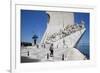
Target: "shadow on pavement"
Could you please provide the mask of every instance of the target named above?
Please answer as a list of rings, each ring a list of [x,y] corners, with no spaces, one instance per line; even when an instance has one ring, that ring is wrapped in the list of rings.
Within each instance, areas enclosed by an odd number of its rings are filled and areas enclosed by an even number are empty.
[[[36,62],[40,62],[40,60],[38,59],[33,59],[26,57],[22,56],[21,59],[21,63],[27,63]]]

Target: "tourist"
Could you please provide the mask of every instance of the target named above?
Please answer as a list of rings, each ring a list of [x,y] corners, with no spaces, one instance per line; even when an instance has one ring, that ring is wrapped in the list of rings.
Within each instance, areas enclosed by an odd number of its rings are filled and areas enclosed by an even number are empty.
[[[27,51],[27,56],[29,56],[29,51]]]
[[[64,54],[62,54],[62,60],[64,60]]]
[[[50,49],[50,57],[53,57],[54,51],[53,52],[54,47],[53,49],[53,44],[51,44],[49,51]]]
[[[47,52],[47,61],[49,58],[49,54]]]

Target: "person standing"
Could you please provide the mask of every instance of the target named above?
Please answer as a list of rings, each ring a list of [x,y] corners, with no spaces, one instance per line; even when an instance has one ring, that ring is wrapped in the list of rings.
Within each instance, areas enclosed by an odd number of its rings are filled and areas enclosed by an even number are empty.
[[[53,57],[54,53],[54,51],[53,44],[51,44],[49,51],[50,49],[50,57]]]
[[[29,51],[27,51],[27,56],[29,56]]]
[[[49,54],[47,52],[47,61],[49,58]]]
[[[64,54],[62,54],[62,60],[64,60]]]

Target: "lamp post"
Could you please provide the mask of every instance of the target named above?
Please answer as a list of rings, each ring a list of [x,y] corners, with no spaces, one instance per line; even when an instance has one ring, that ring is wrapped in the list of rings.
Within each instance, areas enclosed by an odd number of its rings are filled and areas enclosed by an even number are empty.
[[[38,36],[37,35],[33,35],[32,40],[33,38],[33,44],[31,45],[36,45],[37,43]]]

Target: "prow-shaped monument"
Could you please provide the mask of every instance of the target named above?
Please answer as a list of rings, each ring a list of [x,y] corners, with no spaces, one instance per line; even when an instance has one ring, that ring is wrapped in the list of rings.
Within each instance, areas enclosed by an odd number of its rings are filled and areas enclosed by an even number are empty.
[[[77,43],[81,37],[82,35],[85,31],[84,22],[83,21],[79,24],[75,24],[74,21],[74,13],[70,12],[47,12],[49,20],[48,21],[47,28],[41,41],[41,43],[46,43],[44,44],[53,43],[55,48],[58,47],[63,47],[65,43],[65,46],[69,48],[73,48]]]
[[[84,24],[85,24],[84,21],[80,21],[82,22],[79,24],[75,24],[74,19],[74,13],[72,12],[60,12],[54,11],[56,12],[52,11],[54,12],[50,11],[47,11],[48,19],[47,27],[43,36],[41,40],[41,43],[40,43],[38,48],[35,46],[30,47],[32,48],[31,50],[29,46],[30,51],[30,55],[29,57],[33,59],[38,59],[42,61],[52,61],[67,60],[84,60],[86,59],[85,55],[84,55],[77,49],[73,47],[78,43],[78,42],[81,38],[85,31],[86,30]],[[51,50],[51,54],[50,52],[50,48],[54,50]],[[52,57],[49,55],[52,54]],[[26,56],[23,54],[22,54],[22,55]]]

